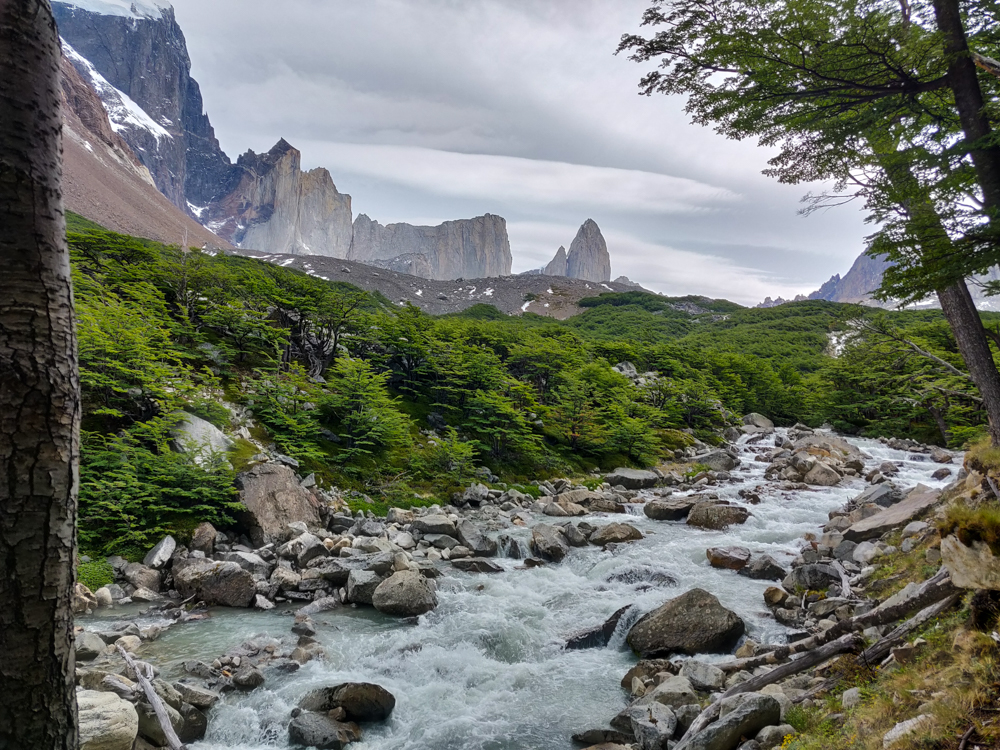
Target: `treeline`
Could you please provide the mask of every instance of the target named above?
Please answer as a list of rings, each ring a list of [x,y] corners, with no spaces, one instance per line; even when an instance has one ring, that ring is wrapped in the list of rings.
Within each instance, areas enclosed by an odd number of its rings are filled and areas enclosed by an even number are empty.
[[[411,504],[417,497],[445,499],[484,466],[508,481],[663,461],[695,437],[712,441],[743,412],[761,411],[781,423],[835,421],[841,427],[891,429],[902,436],[938,426],[927,409],[937,409],[954,436],[979,424],[974,402],[941,392],[920,401],[908,383],[934,360],[908,357],[901,370],[888,347],[876,365],[859,354],[833,359],[825,355],[832,332],[846,330],[857,309],[816,301],[769,310],[746,310],[724,301],[689,298],[674,300],[646,294],[606,295],[585,302],[585,313],[563,322],[532,315],[511,318],[485,306],[438,318],[351,287],[247,258],[189,251],[107,232],[76,220],[69,238],[73,262],[85,413],[81,492],[81,533],[84,546],[105,549],[140,546],[161,532],[207,519],[225,525],[235,509],[232,478],[258,450],[249,440],[238,441],[236,450],[205,465],[171,449],[172,433],[184,410],[227,428],[233,424],[231,405],[252,413],[256,440],[294,458],[323,482],[359,490],[384,503]],[[907,334],[955,362],[945,330],[932,314],[921,317]]]

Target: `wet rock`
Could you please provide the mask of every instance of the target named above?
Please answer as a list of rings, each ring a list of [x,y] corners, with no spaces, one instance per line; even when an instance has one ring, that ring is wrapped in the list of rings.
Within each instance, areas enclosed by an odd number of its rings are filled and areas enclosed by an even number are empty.
[[[751,513],[744,507],[712,502],[703,502],[695,505],[688,516],[687,523],[692,526],[710,530],[724,530],[731,525],[739,525],[745,523]]]
[[[942,480],[947,478],[952,475],[952,471],[946,468],[942,468],[937,470],[932,474],[932,478],[936,480]]]
[[[306,711],[327,712],[337,709],[343,709],[347,718],[352,721],[361,722],[383,721],[391,715],[396,703],[395,697],[388,691],[379,685],[370,683],[343,683],[336,686],[309,691],[298,703],[299,708]]]
[[[809,591],[815,591],[828,588],[832,584],[839,584],[841,580],[840,575],[832,566],[820,563],[813,563],[800,566],[792,570],[784,580],[782,584],[784,589],[789,590],[801,589]]]
[[[733,648],[746,629],[744,623],[736,614],[722,606],[716,597],[701,589],[694,589],[662,605],[662,606],[640,619],[630,631],[627,638],[629,645],[643,658],[665,657],[677,653],[692,655],[700,653],[727,652]]]
[[[207,604],[234,607],[249,607],[257,593],[253,576],[235,563],[204,560],[195,560],[174,576],[175,585],[179,594],[184,598],[196,596]]]
[[[457,532],[455,524],[446,516],[442,514],[430,514],[413,519],[412,527],[423,534],[439,534],[454,537]]]
[[[181,681],[173,683],[173,687],[178,693],[183,701],[201,709],[208,709],[215,705],[220,698],[219,694],[200,686]]]
[[[698,502],[683,498],[669,498],[660,500],[655,500],[644,505],[643,509],[644,515],[653,520],[672,521],[684,520]]]
[[[275,463],[268,463],[255,466],[236,478],[236,485],[241,491],[241,498],[247,510],[238,516],[241,523],[247,530],[255,546],[261,547],[269,543],[280,543],[284,541],[286,525],[293,522],[303,522],[309,527],[321,527],[318,503],[310,491],[301,487],[292,467]]]
[[[293,744],[317,748],[321,750],[341,750],[351,743],[361,739],[361,731],[357,724],[340,722],[321,714],[309,712],[302,712],[293,718],[289,726],[289,736]]]
[[[570,546],[579,548],[588,546],[588,539],[578,527],[571,524],[568,524],[561,528],[565,537]]]
[[[137,588],[132,594],[131,598],[133,602],[140,603],[150,603],[164,600],[164,596],[145,588]]]
[[[755,580],[782,580],[786,575],[786,570],[773,558],[769,555],[764,554],[753,557],[748,565],[739,570],[739,574],[748,578]]]
[[[781,588],[777,587],[770,587],[764,591],[764,600],[768,607],[779,607],[783,605],[790,596],[788,592]]]
[[[173,555],[177,546],[176,541],[173,537],[169,535],[165,537],[150,550],[143,559],[143,565],[153,569],[159,569],[165,567]]]
[[[233,686],[240,690],[247,692],[251,691],[264,684],[265,678],[261,671],[255,665],[245,663],[240,666],[232,677],[232,682]]]
[[[804,479],[805,483],[814,486],[834,486],[838,484],[842,477],[834,468],[822,462],[816,462],[814,466],[805,474]]]
[[[412,571],[401,571],[395,573],[376,588],[372,598],[372,603],[377,610],[386,614],[405,617],[422,615],[436,608],[438,600],[430,582],[420,574]]]
[[[477,558],[467,558],[465,559],[453,559],[452,562],[453,567],[464,572],[473,573],[502,573],[504,569],[498,565],[485,559]]]
[[[939,464],[949,464],[953,463],[953,455],[949,452],[939,447],[934,447],[931,449],[930,456],[932,461]]]
[[[167,740],[156,714],[148,703],[141,702],[136,705],[138,720],[138,733],[158,747],[168,746]],[[173,728],[178,734],[183,731],[183,719],[179,711],[167,703],[164,707]]]
[[[605,744],[629,744],[633,742],[635,738],[632,734],[628,734],[619,731],[606,729],[594,729],[575,734],[572,737],[573,741],[585,746],[591,746]]]
[[[687,747],[691,750],[730,750],[738,746],[742,737],[753,737],[765,727],[780,724],[780,705],[774,697],[757,693],[742,693],[723,700],[720,718],[701,731],[691,739]]]
[[[929,489],[919,484],[904,500],[868,518],[858,521],[844,532],[844,538],[850,541],[859,542],[877,538],[888,532],[904,526],[940,503],[942,492]]]
[[[134,706],[113,693],[90,690],[78,690],[76,696],[79,714],[79,734],[80,750],[130,750],[138,735],[139,723],[138,715]]]
[[[612,637],[624,615],[631,609],[631,604],[618,610],[599,627],[581,631],[567,637],[566,648],[571,650],[606,647]]]
[[[336,609],[342,605],[337,597],[331,596],[319,599],[299,609],[296,614],[308,616]]]
[[[659,476],[655,472],[625,468],[619,468],[604,477],[605,481],[613,487],[620,485],[630,490],[635,490],[646,489],[654,487],[659,480]]]
[[[538,524],[532,530],[531,548],[540,558],[554,562],[559,562],[564,559],[569,550],[565,537],[557,527],[545,524]]]
[[[161,587],[161,577],[159,572],[149,567],[139,563],[128,563],[123,570],[123,577],[135,588],[145,588],[155,592],[159,592]]]
[[[477,525],[467,519],[463,519],[458,522],[456,529],[457,539],[477,557],[491,557],[497,555],[497,543],[487,537]]]
[[[611,523],[600,528],[591,535],[589,539],[589,543],[599,546],[603,546],[613,543],[622,543],[640,540],[644,538],[642,533],[636,527],[623,523]]]
[[[347,601],[358,604],[371,605],[375,590],[386,579],[376,573],[360,570],[353,570],[349,575],[347,585]]]
[[[668,571],[653,566],[636,564],[614,570],[605,576],[604,581],[610,583],[623,583],[632,585],[641,584],[649,584],[655,586],[671,586],[676,585],[677,581]]]
[[[706,555],[712,567],[721,569],[740,570],[746,566],[750,559],[751,553],[749,549],[742,547],[732,546],[734,547],[716,547],[710,548],[706,551]]]

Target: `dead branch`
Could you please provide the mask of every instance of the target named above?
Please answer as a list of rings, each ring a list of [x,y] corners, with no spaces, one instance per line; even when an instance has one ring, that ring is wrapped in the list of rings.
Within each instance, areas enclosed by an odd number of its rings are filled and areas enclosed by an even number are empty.
[[[144,664],[140,667],[122,646],[118,644],[117,649],[136,676],[137,681],[145,694],[146,698],[152,707],[166,739],[170,750],[187,750],[186,746],[181,743],[173,727],[165,705],[151,683],[152,674],[147,675],[145,671],[148,666]]]

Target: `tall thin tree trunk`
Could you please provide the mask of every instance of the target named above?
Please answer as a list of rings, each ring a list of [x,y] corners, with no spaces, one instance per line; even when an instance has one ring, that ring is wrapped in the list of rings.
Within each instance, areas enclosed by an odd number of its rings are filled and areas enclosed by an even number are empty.
[[[72,299],[61,189],[62,126],[60,109],[60,43],[48,0],[0,0],[0,307],[0,655],[0,748],[35,750],[74,750],[78,747],[71,603],[73,581],[80,404]]]

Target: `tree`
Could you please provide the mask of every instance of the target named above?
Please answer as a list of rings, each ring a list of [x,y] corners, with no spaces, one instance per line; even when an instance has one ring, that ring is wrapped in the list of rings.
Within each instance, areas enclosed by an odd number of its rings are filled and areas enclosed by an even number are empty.
[[[836,193],[813,198],[813,208],[862,197],[875,220],[886,221],[870,251],[885,253],[898,265],[887,277],[882,293],[915,300],[936,292],[989,415],[993,442],[1000,445],[1000,380],[981,321],[968,292],[965,277],[982,272],[1000,260],[996,211],[1000,203],[1000,148],[993,144],[987,107],[968,42],[958,0],[919,2],[883,0],[795,0],[781,4],[760,0],[659,0],[645,13],[645,24],[664,28],[652,37],[624,36],[620,46],[638,61],[661,60],[661,68],[644,77],[642,91],[687,95],[689,111],[698,123],[715,123],[721,133],[733,138],[757,137],[763,145],[781,147],[767,173],[789,183],[834,179]],[[991,43],[997,8],[981,6],[973,28]]]
[[[73,305],[61,188],[62,129],[59,94],[60,48],[55,23],[47,0],[4,0],[0,5],[0,266],[4,270],[0,282],[0,652],[0,745],[35,750],[76,750],[78,742],[74,677],[72,598],[79,446],[80,401],[73,322]]]

